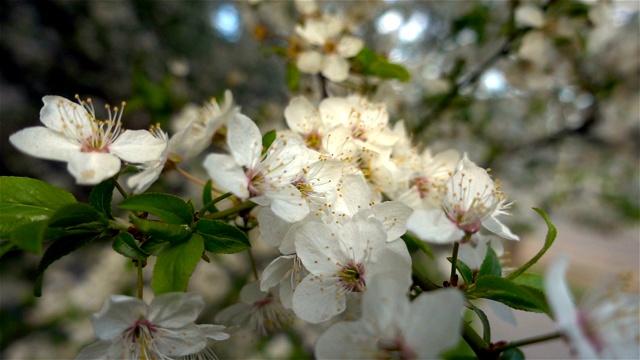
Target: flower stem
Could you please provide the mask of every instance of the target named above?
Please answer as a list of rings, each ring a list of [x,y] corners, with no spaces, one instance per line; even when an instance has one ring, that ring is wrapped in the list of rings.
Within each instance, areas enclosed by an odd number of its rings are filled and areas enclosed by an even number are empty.
[[[251,248],[247,249],[247,250],[249,257],[253,273],[253,274],[255,277],[256,281],[259,281],[260,279],[258,274],[255,260],[251,250]]]
[[[209,219],[221,219],[240,212],[240,211],[250,209],[256,205],[256,204],[249,200],[246,201],[232,208],[217,212],[210,215],[205,218]]]
[[[183,176],[189,180],[193,182],[202,186],[205,186],[206,183],[190,174],[184,170],[177,166],[175,166],[175,170]]]
[[[511,349],[532,344],[543,342],[555,339],[561,338],[562,334],[559,332],[553,332],[548,334],[536,336],[535,337],[527,338],[510,342],[503,346],[497,347],[493,352],[499,353]]]
[[[465,341],[478,357],[481,360],[489,346],[477,332],[473,328],[467,321],[463,320],[463,331],[462,336]]]
[[[451,263],[450,282],[453,282],[454,277],[456,276],[458,252],[459,252],[459,242],[455,242],[453,248]]]
[[[126,198],[129,196],[124,189],[118,182],[114,177],[113,179],[114,183],[116,188],[121,195],[125,198]]]
[[[230,191],[226,193],[217,197],[206,204],[198,211],[198,214],[202,215],[206,212],[211,210],[208,209],[217,203],[233,195]]]
[[[142,300],[143,298],[143,287],[144,283],[143,276],[143,268],[142,261],[138,259],[137,264],[137,297]]]

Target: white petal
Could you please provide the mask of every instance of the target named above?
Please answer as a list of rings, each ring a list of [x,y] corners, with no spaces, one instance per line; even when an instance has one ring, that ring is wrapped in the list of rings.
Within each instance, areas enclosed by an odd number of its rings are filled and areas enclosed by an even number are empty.
[[[446,288],[422,294],[410,304],[412,314],[403,330],[404,337],[411,347],[417,354],[417,358],[435,358],[443,351],[454,346],[458,343],[462,325],[462,314],[465,298],[461,291],[456,288]]]
[[[198,294],[194,293],[186,293],[174,292],[160,295],[154,298],[149,307],[149,320],[159,326],[167,328],[179,328],[195,321],[202,310],[204,306],[203,298]]]
[[[517,326],[516,318],[512,309],[506,305],[502,303],[493,300],[485,299],[491,309],[496,316],[503,321],[513,326]]]
[[[345,261],[345,254],[342,253],[338,246],[337,229],[331,226],[319,223],[310,222],[301,226],[296,233],[295,245],[297,254],[307,269],[314,274],[333,274],[340,267],[335,263],[341,263]]]
[[[230,335],[222,331],[226,329],[226,327],[222,325],[206,324],[195,325],[204,333],[206,337],[219,341],[229,339]]]
[[[387,201],[373,206],[372,211],[376,219],[380,220],[382,222],[383,226],[387,232],[387,241],[391,241],[397,239],[405,233],[407,229],[407,220],[414,211],[410,207],[399,201]]]
[[[338,294],[337,278],[324,279],[310,274],[296,287],[293,297],[293,310],[298,317],[311,323],[319,323],[330,319],[334,316],[344,311],[346,306],[346,296]]]
[[[40,126],[23,129],[10,136],[9,140],[17,149],[31,156],[49,160],[64,161],[68,161],[72,154],[80,152],[81,145],[73,140],[66,137],[59,133],[47,128]]]
[[[120,170],[121,164],[121,160],[117,157],[108,153],[100,153],[90,152],[86,153],[78,152],[73,154],[68,160],[68,170],[75,178],[77,183],[83,185],[95,185],[106,179],[115,175]]]
[[[331,81],[336,82],[340,82],[345,80],[348,78],[350,65],[348,61],[339,55],[337,54],[331,54],[326,56],[325,57],[322,66],[322,75]]]
[[[232,155],[238,164],[250,168],[254,168],[259,161],[262,150],[262,139],[260,131],[255,123],[249,118],[242,114],[237,114],[234,118],[230,119],[228,125],[227,142]]]
[[[158,161],[153,164],[148,164],[147,167],[136,173],[127,178],[126,183],[128,187],[132,189],[133,193],[138,194],[143,192],[147,190],[159,177],[164,167],[165,161]]]
[[[288,271],[292,270],[294,263],[295,255],[288,256],[281,256],[275,259],[263,270],[261,283],[260,288],[263,291],[267,291],[278,284],[285,276]]]
[[[69,127],[73,126],[74,131],[77,135],[77,138],[82,139],[88,137],[91,133],[91,126],[90,122],[94,120],[84,107],[79,104],[59,96],[45,96],[42,100],[44,105],[40,112],[40,119],[43,124],[49,128],[58,132],[65,133],[65,127]]]
[[[303,96],[299,96],[292,99],[289,104],[285,109],[284,113],[287,125],[291,130],[300,134],[309,134],[312,130],[320,128],[320,116],[318,111],[313,104],[312,104]]]
[[[148,130],[126,130],[108,147],[109,152],[128,162],[135,163],[142,163],[157,160],[161,158],[167,147],[167,142],[154,136]]]
[[[367,282],[367,291],[364,293],[362,301],[362,320],[367,323],[372,330],[379,334],[387,334],[392,335],[395,329],[395,325],[403,323],[409,314],[409,300],[407,296],[408,287],[401,284],[393,277],[388,274],[381,273],[372,277]]]
[[[204,333],[197,325],[190,323],[178,329],[168,329],[161,327],[156,328],[154,336],[157,340],[153,344],[159,354],[171,357],[183,356],[197,353],[205,348],[207,344],[207,339]],[[152,355],[150,358],[154,358]]]
[[[231,305],[223,309],[217,313],[215,317],[215,321],[220,323],[227,324],[230,326],[240,324],[247,318],[253,306],[244,302],[240,302]]]
[[[297,59],[296,64],[298,68],[301,72],[311,74],[315,74],[319,73],[322,68],[323,60],[323,56],[320,52],[314,51],[304,51],[298,55]]]
[[[285,237],[292,225],[292,223],[282,219],[281,217],[277,215],[269,207],[262,207],[257,217],[258,223],[264,225],[259,227],[261,236],[264,242],[268,245],[277,248]]]
[[[321,115],[322,121],[326,128],[330,128],[341,125],[345,126],[349,124],[349,118],[352,108],[351,104],[344,98],[335,97],[325,99],[320,103],[319,110]]]
[[[319,359],[363,359],[370,358],[377,350],[376,338],[366,330],[362,322],[359,321],[355,322],[340,322],[335,324],[325,331],[317,340],[315,348],[315,356]]]
[[[132,297],[120,295],[111,295],[107,300],[100,311],[93,316],[93,327],[97,337],[102,340],[114,340],[120,336],[123,332],[141,318],[147,318],[147,304],[140,299]]]
[[[452,243],[462,239],[464,232],[449,220],[441,209],[419,209],[414,211],[407,221],[407,228],[422,240],[428,242],[442,244]]]
[[[213,153],[215,154],[209,154],[205,159],[203,165],[212,181],[223,189],[232,193],[242,199],[247,199],[250,195],[248,188],[249,181],[244,171],[240,165],[236,164],[235,160],[229,155]]]
[[[117,359],[123,358],[129,354],[123,354],[121,350],[124,349],[124,346],[119,346],[110,341],[100,340],[83,348],[80,352],[75,358],[78,360]]]
[[[359,38],[351,36],[344,36],[340,41],[337,46],[337,51],[339,55],[345,58],[349,58],[357,55],[361,51],[364,46],[363,40]]]
[[[284,220],[290,222],[300,221],[309,214],[309,207],[307,202],[303,197],[299,190],[294,186],[290,184],[286,184],[276,189],[268,189],[265,195],[272,199],[270,207],[275,214]]]
[[[372,251],[376,251],[386,247],[386,233],[383,228],[381,222],[374,218],[364,219],[354,217],[352,220],[347,223],[340,229],[338,237],[341,249],[344,254],[348,254],[357,263],[362,263],[369,257]],[[329,242],[327,246],[331,246]]]
[[[492,215],[483,219],[482,224],[483,227],[499,236],[504,238],[508,240],[519,240],[519,237],[511,232],[511,230],[494,217],[496,215]]]
[[[568,265],[568,259],[563,256],[558,256],[551,261],[545,274],[544,280],[545,292],[547,296],[547,300],[553,314],[558,329],[568,337],[579,357],[584,359],[591,358],[599,358],[582,330],[576,307],[575,308],[573,297],[569,289],[565,276]]]

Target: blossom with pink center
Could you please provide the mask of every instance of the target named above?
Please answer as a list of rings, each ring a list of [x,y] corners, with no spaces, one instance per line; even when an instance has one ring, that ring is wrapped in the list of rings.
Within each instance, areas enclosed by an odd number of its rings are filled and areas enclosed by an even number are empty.
[[[100,341],[86,347],[78,354],[77,359],[170,359],[177,357],[201,354],[216,357],[207,348],[208,339],[223,340],[230,336],[223,332],[225,326],[217,325],[197,325],[193,323],[204,306],[204,302],[199,295],[191,293],[166,293],[158,296],[148,305],[141,299],[120,295],[112,295],[106,302],[101,311],[93,316],[93,328]]]
[[[548,268],[545,278],[545,292],[558,329],[569,341],[575,356],[581,359],[640,359],[640,298],[638,294],[637,284],[633,285],[623,279],[618,278],[586,293],[578,306],[574,305],[574,301],[565,278],[565,274],[568,266],[568,259],[561,256],[553,260]]]
[[[10,136],[10,141],[16,148],[29,155],[40,158],[67,162],[69,172],[75,177],[77,184],[94,185],[116,174],[120,169],[122,160],[132,163],[139,164],[160,159],[166,148],[166,142],[153,136],[148,130],[122,130],[121,125],[122,108],[107,106],[108,120],[97,120],[91,100],[74,102],[58,96],[45,96],[43,99],[44,105],[40,113],[40,120],[46,126],[29,127]]]

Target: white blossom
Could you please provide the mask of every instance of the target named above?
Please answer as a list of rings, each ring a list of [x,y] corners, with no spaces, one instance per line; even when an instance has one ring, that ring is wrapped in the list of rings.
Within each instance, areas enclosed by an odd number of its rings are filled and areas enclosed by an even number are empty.
[[[166,293],[158,296],[148,305],[141,299],[120,295],[111,295],[102,308],[93,318],[93,327],[99,341],[84,348],[78,355],[77,359],[169,359],[182,356],[196,356],[201,353],[216,356],[206,349],[208,339],[225,340],[230,336],[223,332],[225,326],[217,325],[196,325],[194,322],[205,305],[200,295],[189,293]]]
[[[97,120],[91,99],[75,103],[58,96],[45,96],[43,99],[44,105],[40,113],[40,120],[45,126],[31,127],[21,130],[10,137],[10,142],[18,149],[32,156],[45,159],[68,162],[68,171],[75,177],[77,184],[94,185],[116,174],[121,169],[121,160],[136,164],[141,164],[160,159],[166,147],[166,142],[153,136],[148,130],[122,130],[121,118],[122,114],[121,108],[107,106],[109,119],[105,120]]]

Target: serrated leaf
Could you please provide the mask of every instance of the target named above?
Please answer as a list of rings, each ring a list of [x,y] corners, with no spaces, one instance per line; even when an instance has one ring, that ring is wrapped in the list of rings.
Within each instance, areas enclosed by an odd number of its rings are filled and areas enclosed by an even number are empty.
[[[147,253],[139,247],[134,238],[130,233],[122,231],[114,239],[112,247],[115,251],[128,258],[136,260],[143,260],[149,257],[150,254]]]
[[[66,190],[54,186],[42,181],[34,179],[21,177],[0,177],[0,238],[8,238],[9,234],[21,225],[34,221],[38,221],[48,219],[56,210],[65,205],[77,202],[74,196]]]
[[[112,208],[111,210],[113,196],[113,192],[115,188],[115,181],[112,179],[107,179],[96,186],[92,189],[89,197],[90,203],[97,211],[105,215],[108,219],[112,219]]]
[[[467,286],[473,283],[473,270],[465,263],[459,259],[457,259],[456,263],[456,267],[462,278]],[[446,259],[450,262],[452,261],[452,260],[451,256]]]
[[[151,238],[145,241],[144,242],[140,247],[143,251],[150,254],[150,255],[157,256],[162,250],[163,249],[171,243],[167,241],[162,239],[156,238]]]
[[[11,242],[16,245],[20,249],[38,254],[42,253],[42,244],[47,227],[48,220],[42,220],[24,224],[11,232],[10,237]]]
[[[487,247],[487,251],[484,259],[478,272],[477,279],[487,275],[491,275],[502,276],[502,270],[501,265],[497,256],[495,252],[491,247]]]
[[[271,145],[275,140],[277,135],[276,130],[272,130],[264,134],[263,139],[262,137],[263,152],[271,146]]]
[[[218,254],[231,254],[246,250],[251,247],[249,240],[245,233],[236,227],[219,220],[211,220],[205,219],[198,221],[196,228],[196,232],[201,235],[204,240],[206,250]]]
[[[188,241],[172,244],[163,249],[159,254],[154,269],[151,283],[155,296],[167,292],[180,291],[178,292],[186,291],[190,277],[199,261],[204,251],[204,242],[201,236],[194,233]]]
[[[193,212],[191,208],[185,201],[178,197],[170,194],[148,193],[145,193],[131,196],[123,200],[118,206],[124,210],[147,212],[156,216],[166,222],[173,224],[191,224],[193,220]]]
[[[102,217],[98,211],[88,204],[82,203],[72,203],[64,206],[58,209],[50,218],[48,222],[48,227],[57,227],[66,228],[86,224],[103,223],[105,229],[107,223],[106,219]]]
[[[37,270],[38,274],[34,288],[34,295],[38,297],[42,295],[42,284],[45,270],[54,262],[67,255],[77,250],[87,244],[101,237],[101,234],[91,233],[76,233],[63,236],[55,240],[46,250],[40,262]]]
[[[544,220],[547,224],[548,230],[547,234],[545,238],[545,242],[541,250],[531,259],[526,263],[506,276],[506,278],[511,280],[516,278],[522,274],[537,262],[546,252],[552,245],[557,235],[557,231],[555,227],[544,211],[538,208],[533,208]]]
[[[481,298],[495,300],[515,309],[520,310],[536,312],[548,312],[548,307],[544,300],[544,296],[530,289],[516,284],[504,278],[493,275],[487,275],[478,278],[472,291],[467,292],[468,299]]]
[[[187,238],[192,232],[188,225],[174,224],[142,219],[132,215],[130,217],[131,222],[135,225],[138,230],[144,234],[169,242],[178,242]]]
[[[544,291],[544,277],[538,274],[529,273],[525,273],[512,280],[515,283],[522,286],[525,286],[536,289],[540,291]]]

